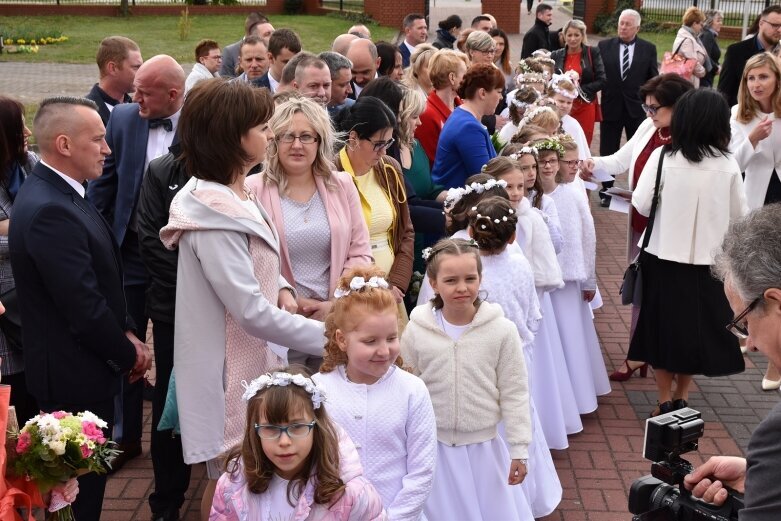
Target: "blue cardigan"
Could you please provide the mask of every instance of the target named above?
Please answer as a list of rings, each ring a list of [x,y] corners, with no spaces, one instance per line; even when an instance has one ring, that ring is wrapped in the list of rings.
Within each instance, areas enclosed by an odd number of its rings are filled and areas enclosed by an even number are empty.
[[[497,155],[486,128],[473,115],[458,106],[452,113],[446,121],[441,132],[437,147],[434,164],[431,174],[434,182],[446,188],[450,188],[464,186],[466,179],[471,176],[480,172],[482,167],[491,159]]]

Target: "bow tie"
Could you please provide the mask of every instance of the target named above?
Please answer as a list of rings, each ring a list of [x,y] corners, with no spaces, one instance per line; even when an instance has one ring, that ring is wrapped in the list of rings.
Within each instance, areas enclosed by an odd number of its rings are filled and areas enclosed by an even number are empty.
[[[154,129],[160,127],[164,127],[165,131],[169,132],[173,130],[173,125],[171,119],[167,118],[157,118],[149,120],[149,128]]]

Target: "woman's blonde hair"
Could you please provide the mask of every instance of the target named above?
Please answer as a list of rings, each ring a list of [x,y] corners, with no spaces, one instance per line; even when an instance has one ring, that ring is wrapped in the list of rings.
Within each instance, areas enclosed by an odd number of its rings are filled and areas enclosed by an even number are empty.
[[[576,19],[572,19],[565,25],[562,32],[565,36],[568,30],[572,28],[577,30],[581,33],[582,37],[582,45],[587,45],[588,41],[587,32],[587,28],[584,22]]]
[[[430,44],[424,43],[418,45],[410,57],[410,65],[405,70],[403,74],[402,83],[409,88],[422,88],[419,78],[420,73],[423,66],[428,64],[431,58],[438,49]]]
[[[752,98],[747,85],[748,74],[752,70],[760,67],[767,66],[775,78],[776,83],[771,104],[773,112],[775,116],[781,118],[781,70],[776,58],[768,52],[764,52],[753,56],[746,62],[740,82],[738,96],[737,121],[744,124],[749,122],[758,115],[761,109],[758,102]]]
[[[695,23],[700,22],[704,22],[706,18],[704,12],[697,7],[693,6],[687,9],[684,13],[682,19],[682,23],[684,26],[691,27]]]
[[[435,52],[431,57],[429,63],[429,77],[434,89],[444,89],[449,83],[449,74],[457,74],[459,64],[463,63],[467,69],[469,65],[469,59],[464,53],[450,49],[442,49]],[[456,85],[454,90],[458,90],[458,85]]]
[[[264,179],[276,184],[280,193],[285,193],[287,186],[286,174],[279,158],[279,146],[276,139],[289,128],[295,115],[299,113],[303,114],[307,121],[319,138],[317,145],[317,153],[312,168],[314,175],[323,177],[329,189],[336,186],[331,179],[331,173],[334,169],[334,153],[340,142],[339,136],[335,131],[328,113],[323,108],[311,99],[302,97],[290,99],[279,105],[269,121],[270,127],[275,137],[269,144],[269,152],[266,166],[263,173]]]
[[[414,129],[411,121],[420,116],[426,108],[426,104],[417,91],[411,88],[405,88],[400,106],[399,115],[399,123],[398,135],[400,143],[412,149],[414,137]]]
[[[471,61],[472,59],[470,52],[473,51],[479,51],[486,52],[496,47],[496,45],[492,37],[487,33],[483,31],[474,31],[467,37],[465,45],[465,50]]]

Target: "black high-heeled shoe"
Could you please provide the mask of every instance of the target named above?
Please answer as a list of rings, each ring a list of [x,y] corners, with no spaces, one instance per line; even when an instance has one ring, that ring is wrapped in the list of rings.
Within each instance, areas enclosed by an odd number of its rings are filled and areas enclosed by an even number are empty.
[[[686,400],[682,399],[677,399],[672,402],[673,411],[674,410],[679,410],[688,407],[688,403]]]
[[[672,401],[666,401],[662,403],[657,402],[657,405],[650,415],[650,417],[654,417],[671,412],[675,410]]]

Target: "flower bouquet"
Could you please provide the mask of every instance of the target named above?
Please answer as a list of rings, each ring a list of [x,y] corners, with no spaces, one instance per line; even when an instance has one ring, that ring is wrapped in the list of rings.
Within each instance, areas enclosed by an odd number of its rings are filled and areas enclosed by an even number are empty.
[[[120,451],[116,449],[116,443],[106,438],[102,429],[107,428],[107,423],[88,410],[75,415],[61,410],[56,412],[38,415],[28,421],[20,431],[16,445],[16,455],[14,466],[16,473],[34,482],[42,494],[52,492],[47,520],[69,521],[74,519],[71,506],[53,487],[75,477],[92,472],[105,473],[111,462]]]

